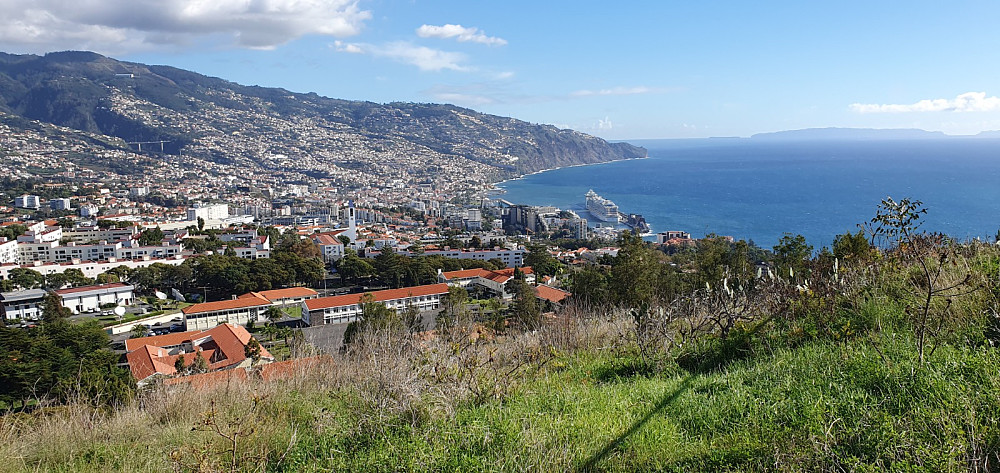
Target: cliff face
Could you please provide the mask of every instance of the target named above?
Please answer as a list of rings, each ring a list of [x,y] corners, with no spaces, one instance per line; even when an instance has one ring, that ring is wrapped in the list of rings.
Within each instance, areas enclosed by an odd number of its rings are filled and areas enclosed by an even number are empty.
[[[0,54],[0,111],[82,131],[107,135],[129,142],[164,141],[163,151],[217,162],[268,167],[270,155],[305,156],[302,172],[336,175],[339,168],[376,168],[387,163],[399,163],[400,154],[420,158],[429,166],[466,164],[470,169],[498,178],[561,166],[644,157],[646,150],[623,143],[611,143],[582,133],[485,114],[452,105],[409,103],[377,103],[341,100],[271,88],[249,87],[171,67],[122,62],[90,52],[60,52],[41,56]]]

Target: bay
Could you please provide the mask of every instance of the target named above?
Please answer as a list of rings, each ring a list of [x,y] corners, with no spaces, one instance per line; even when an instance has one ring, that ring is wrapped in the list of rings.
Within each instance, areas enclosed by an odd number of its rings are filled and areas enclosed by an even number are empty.
[[[923,201],[928,211],[922,229],[964,239],[979,237],[993,239],[1000,227],[1000,141],[968,138],[897,141],[800,141],[778,142],[749,139],[664,140],[648,144],[649,158],[558,169],[530,175],[498,185],[507,192],[501,198],[515,203],[552,206],[584,212],[584,194],[590,189],[615,202],[623,213],[642,213],[654,232],[673,230],[689,231],[696,238],[712,233],[750,240],[765,248],[774,245],[785,233],[802,234],[815,249],[830,245],[835,235],[858,229],[858,225],[871,219],[883,197],[908,197]]]

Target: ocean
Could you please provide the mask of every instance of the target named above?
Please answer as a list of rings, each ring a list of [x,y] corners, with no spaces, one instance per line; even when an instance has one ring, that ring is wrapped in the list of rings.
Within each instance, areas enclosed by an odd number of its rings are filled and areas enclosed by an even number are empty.
[[[749,240],[765,248],[773,246],[785,233],[802,234],[815,249],[830,245],[837,234],[858,231],[858,225],[874,217],[879,203],[886,197],[921,199],[928,211],[923,220],[922,230],[941,232],[960,239],[980,237],[992,240],[1000,228],[1000,140],[956,138],[936,140],[892,141],[776,141],[746,139],[664,140],[648,144],[649,158],[558,169],[535,174],[502,183],[503,198],[514,203],[554,206],[577,211],[586,217],[583,195],[590,189],[615,202],[622,212],[643,214],[654,232],[672,230],[689,231],[695,238],[711,233]]]

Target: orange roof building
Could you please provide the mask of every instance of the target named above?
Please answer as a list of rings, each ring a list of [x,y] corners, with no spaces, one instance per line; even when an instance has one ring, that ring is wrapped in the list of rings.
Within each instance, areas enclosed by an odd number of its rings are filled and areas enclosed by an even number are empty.
[[[572,294],[568,292],[546,285],[539,285],[534,288],[537,298],[556,304],[560,304]]]
[[[128,364],[133,375],[140,384],[147,383],[156,376],[177,376],[177,359],[182,358],[186,366],[193,366],[199,357],[204,359],[209,372],[250,366],[253,360],[246,355],[246,348],[253,336],[243,327],[231,324],[222,324],[208,330],[199,330],[126,340]],[[260,347],[260,360],[267,362],[273,361],[274,357],[264,348]]]
[[[361,305],[363,297],[367,294],[371,294],[373,302],[378,302],[393,310],[401,310],[411,306],[422,312],[439,309],[441,302],[441,298],[448,293],[448,284],[435,284],[378,291],[362,294],[352,294],[312,299],[303,302],[303,319],[308,321],[311,326],[346,323],[357,321],[361,313]]]
[[[288,288],[246,293],[233,299],[195,304],[182,309],[187,329],[195,330],[205,330],[224,323],[229,323],[245,325],[252,321],[260,320],[262,312],[272,305],[279,306],[299,304],[307,300],[317,298],[318,294],[315,290],[303,287]]]
[[[452,286],[468,287],[472,286],[486,290],[507,299],[512,295],[507,293],[505,287],[506,283],[513,278],[515,274],[515,268],[505,268],[498,270],[474,269],[444,272],[439,272],[438,280]],[[521,267],[516,269],[524,274],[526,283],[533,284],[536,278],[531,267]]]
[[[268,307],[272,305],[271,301],[262,296],[251,293],[242,297],[229,300],[200,303],[182,309],[187,330],[206,330],[224,323],[245,325],[252,321],[259,321],[259,315]]]

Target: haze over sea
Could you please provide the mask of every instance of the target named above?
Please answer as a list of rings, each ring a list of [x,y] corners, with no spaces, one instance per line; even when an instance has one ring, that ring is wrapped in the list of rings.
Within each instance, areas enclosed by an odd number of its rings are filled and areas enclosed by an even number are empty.
[[[928,211],[921,229],[945,233],[960,239],[979,237],[992,239],[1000,228],[1000,140],[963,138],[927,140],[833,141],[774,141],[754,139],[724,139],[633,141],[648,148],[650,158],[551,170],[500,184],[507,192],[501,197],[515,203],[555,206],[584,212],[584,195],[589,188],[614,201],[624,213],[642,213],[654,231],[687,230],[695,238],[711,233],[750,240],[768,249],[786,233],[803,234],[816,249],[830,245],[836,234],[858,230],[857,224],[871,220],[883,197],[922,199]]]

